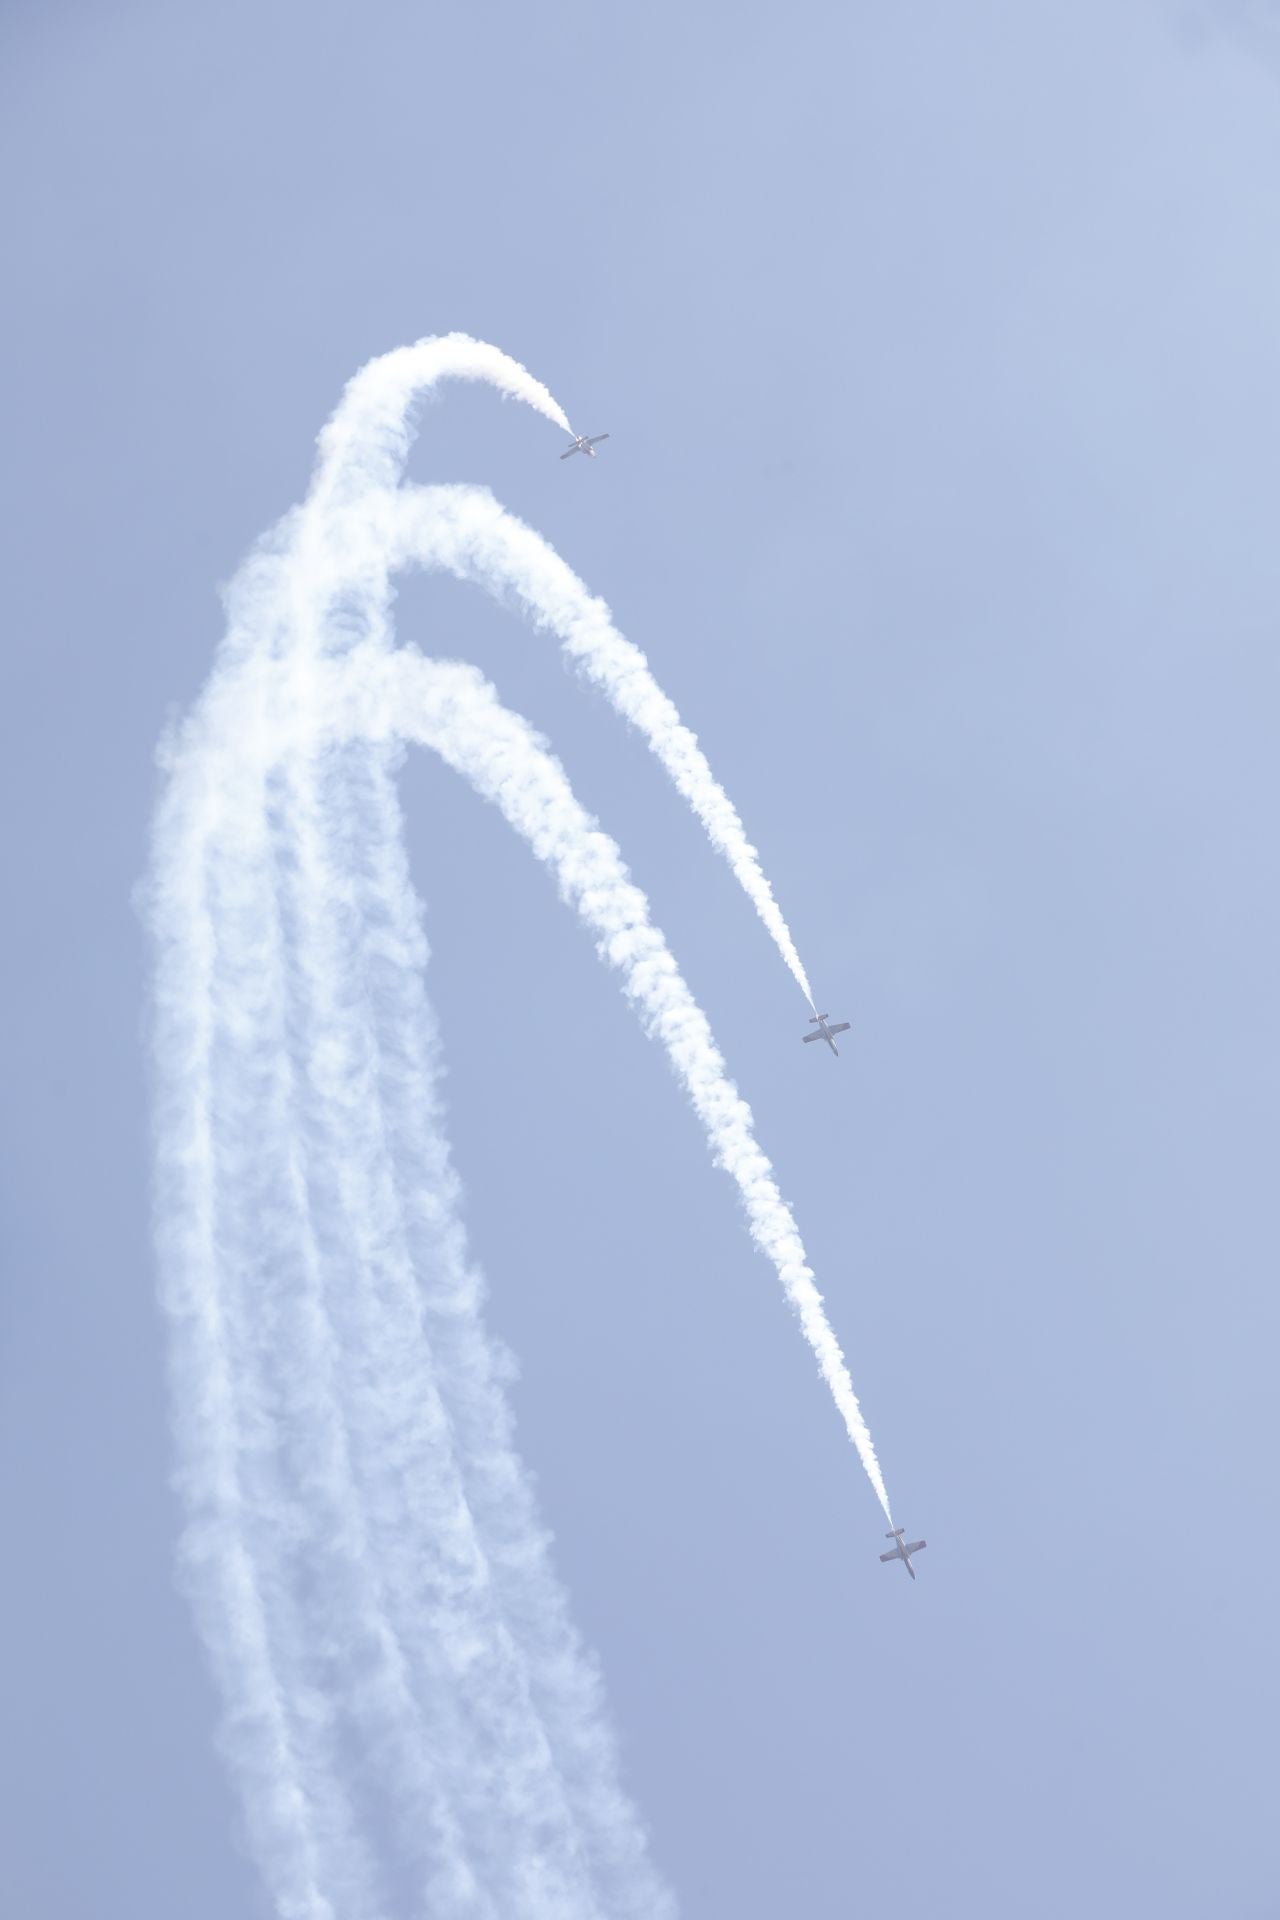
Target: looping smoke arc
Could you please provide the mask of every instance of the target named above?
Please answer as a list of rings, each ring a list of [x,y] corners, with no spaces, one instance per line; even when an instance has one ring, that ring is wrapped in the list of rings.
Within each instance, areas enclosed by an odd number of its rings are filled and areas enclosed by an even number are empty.
[[[534,531],[503,510],[485,489],[464,486],[420,488],[398,486],[410,444],[413,406],[444,377],[485,380],[571,432],[568,419],[545,387],[496,348],[457,334],[420,342],[370,363],[351,380],[337,412],[320,437],[320,463],[308,505],[312,567],[331,587],[333,563],[322,558],[326,545],[347,581],[356,573],[370,579],[408,565],[439,568],[478,582],[497,597],[512,600],[538,625],[555,632],[572,661],[641,732],[747,893],[812,1008],[814,1001],[805,969],[739,816],[677,710],[655,681],[643,652],[615,631],[605,601],[590,594],[560,557]]]
[[[553,552],[479,488],[399,488],[414,400],[441,377],[480,378],[569,427],[549,392],[499,350],[456,335],[401,350],[361,370],[323,436],[311,495],[245,563],[228,593],[228,629],[205,694],[162,753],[167,779],[156,820],[149,903],[156,944],[157,1236],[171,1344],[179,1484],[186,1508],[182,1572],[224,1699],[222,1743],[239,1782],[250,1843],[281,1915],[306,1920],[381,1916],[401,1907],[475,1919],[589,1920],[674,1914],[618,1775],[597,1676],[572,1627],[513,1441],[502,1357],[482,1326],[482,1283],[469,1262],[436,1090],[437,1035],[422,984],[426,947],[405,854],[394,768],[406,742],[430,746],[494,803],[550,869],[689,1093],[715,1158],[737,1183],[752,1237],[773,1262],[886,1514],[890,1511],[874,1450],[796,1229],[710,1033],[615,846],[581,809],[558,762],[474,670],[391,645],[390,575],[407,564],[443,567],[520,602],[642,731],[741,880],[807,994],[803,969],[740,821],[643,659]]]

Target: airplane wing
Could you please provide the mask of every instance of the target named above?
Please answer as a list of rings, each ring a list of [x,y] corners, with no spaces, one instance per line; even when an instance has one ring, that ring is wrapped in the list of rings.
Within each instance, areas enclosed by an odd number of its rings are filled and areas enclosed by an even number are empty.
[[[580,451],[579,446],[575,445],[559,456],[562,460],[572,456]]]
[[[588,444],[593,445],[598,444],[611,436],[607,433],[589,438]]]
[[[805,1044],[825,1038],[824,1034],[815,1031],[801,1037]]]
[[[847,1022],[842,1022],[838,1023],[832,1023],[828,1029],[832,1034],[850,1030],[851,1023]]]
[[[882,1553],[879,1557],[881,1562],[886,1563],[903,1556],[900,1548],[896,1548],[890,1552]]]
[[[927,1546],[927,1542],[923,1540],[906,1545],[905,1552],[909,1554],[919,1551]]]

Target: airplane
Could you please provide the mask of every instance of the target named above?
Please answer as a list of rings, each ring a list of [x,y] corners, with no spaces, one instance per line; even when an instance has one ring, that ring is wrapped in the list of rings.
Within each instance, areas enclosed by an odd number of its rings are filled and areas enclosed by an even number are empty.
[[[560,456],[561,460],[571,457],[576,453],[581,452],[592,458],[596,458],[595,449],[596,445],[611,436],[607,433],[592,437],[581,435],[573,436],[574,444]]]
[[[917,1577],[911,1565],[911,1555],[927,1546],[924,1540],[908,1544],[904,1540],[904,1529],[896,1529],[884,1536],[897,1542],[892,1550],[879,1556],[882,1563],[886,1563],[896,1559],[901,1559],[913,1580]]]
[[[816,1026],[818,1031],[801,1037],[806,1044],[824,1038],[834,1054],[838,1056],[838,1050],[834,1043],[833,1035],[849,1029],[851,1023],[845,1022],[828,1024],[828,1017],[824,1012],[811,1019],[810,1024]]]

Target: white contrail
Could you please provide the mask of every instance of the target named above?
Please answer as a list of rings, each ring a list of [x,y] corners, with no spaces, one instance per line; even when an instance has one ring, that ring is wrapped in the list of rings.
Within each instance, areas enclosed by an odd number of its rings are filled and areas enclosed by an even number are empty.
[[[261,991],[274,977],[270,916],[256,899],[261,835],[249,780],[223,779],[206,754],[167,751],[170,779],[157,816],[148,905],[156,947],[157,1238],[164,1305],[171,1325],[170,1372],[178,1455],[177,1485],[186,1509],[181,1575],[222,1692],[225,1709],[220,1742],[240,1781],[248,1838],[281,1915],[300,1920],[373,1913],[372,1872],[334,1779],[329,1733],[320,1717],[301,1712],[281,1631],[291,1605],[270,1552],[280,1526],[263,1528],[255,1464],[262,1459],[258,1367],[241,1306],[245,1261],[227,1257],[221,1196],[235,1193],[243,1176],[242,1099],[229,1102],[225,1058],[264,1021]],[[224,1015],[228,998],[236,1002],[234,1028]],[[233,863],[219,857],[222,847],[236,850]]]
[[[668,1051],[788,1293],[887,1513],[880,1471],[800,1241],[706,1027],[614,848],[580,810],[559,767],[474,673],[389,653],[390,570],[408,562],[446,566],[521,601],[644,731],[787,951],[791,943],[738,819],[641,657],[546,545],[479,491],[398,489],[414,397],[444,375],[485,379],[568,427],[550,393],[498,350],[454,335],[394,354],[361,371],[325,435],[313,493],[253,553],[232,582],[220,660],[194,714],[167,748],[148,903],[156,940],[157,1234],[170,1319],[180,1487],[187,1509],[183,1574],[225,1701],[222,1742],[241,1784],[249,1840],[284,1920],[380,1920],[399,1903],[462,1920],[664,1920],[674,1909],[620,1786],[597,1675],[575,1637],[512,1438],[502,1371],[481,1319],[483,1289],[468,1260],[435,1090],[434,1029],[420,979],[425,953],[392,780],[400,739],[423,739],[469,775],[549,861]]]
[[[521,400],[566,432],[573,432],[568,417],[548,389],[515,360],[492,345],[457,332],[444,336],[432,336],[377,357],[365,364],[350,380],[337,409],[318,437],[319,459],[311,494],[322,510],[376,488],[393,486],[399,478],[413,437],[413,406],[444,379],[478,380],[507,396]]]
[[[330,686],[330,709],[334,729],[356,727],[370,738],[404,737],[431,746],[496,805],[556,874],[562,894],[597,935],[601,954],[623,974],[625,989],[665,1048],[707,1133],[713,1155],[738,1185],[752,1237],[772,1262],[886,1516],[893,1520],[883,1477],[838,1341],[827,1318],[797,1227],[753,1134],[752,1115],[730,1080],[706,1022],[613,843],[578,804],[563,769],[524,721],[501,706],[489,684],[470,666],[428,660],[413,650],[369,650],[346,656]]]
[[[338,730],[326,729],[313,742],[327,775],[309,803],[293,781],[295,936],[308,968],[312,1178],[331,1198],[325,1228],[326,1256],[345,1277],[329,1307],[349,1364],[343,1394],[347,1428],[363,1472],[364,1503],[387,1627],[431,1714],[417,1732],[438,1748],[437,1766],[457,1810],[460,1842],[499,1915],[664,1914],[671,1902],[646,1863],[640,1832],[614,1781],[615,1764],[593,1673],[583,1660],[545,1556],[534,1509],[507,1437],[509,1421],[476,1313],[478,1290],[450,1204],[453,1182],[432,1113],[430,1062],[422,1038],[430,1023],[419,979],[422,943],[386,753],[357,740],[345,763],[333,762]],[[290,680],[289,703],[307,726],[309,674]]]
[[[592,595],[555,551],[532,528],[504,510],[485,488],[460,486],[402,488],[387,496],[369,498],[359,510],[392,516],[388,548],[392,564],[444,568],[460,578],[477,580],[497,597],[514,600],[524,613],[556,634],[579,669],[605,692],[614,708],[637,728],[703,825],[714,847],[726,858],[812,1008],[814,996],[792,936],[735,807],[715,777],[696,739],[655,679],[643,652],[615,630],[606,602]]]
[[[324,626],[338,578],[346,589],[361,576],[371,588],[380,565],[438,566],[479,581],[495,595],[514,598],[524,612],[559,635],[566,652],[644,737],[747,894],[812,1008],[813,994],[798,950],[738,814],[672,702],[657,684],[644,653],[615,630],[608,609],[534,531],[501,508],[485,488],[398,488],[412,437],[414,403],[444,378],[481,379],[522,400],[568,431],[568,419],[545,387],[499,350],[461,334],[426,339],[371,361],[354,377],[319,440],[320,456],[299,539],[315,596],[309,621]]]
[[[186,1581],[228,1705],[223,1742],[241,1780],[251,1843],[282,1914],[302,1920],[372,1920],[386,1910],[379,1865],[354,1813],[364,1772],[389,1810],[391,1853],[430,1911],[461,1919],[644,1920],[673,1912],[617,1780],[597,1679],[572,1630],[510,1435],[510,1420],[453,1206],[454,1185],[436,1114],[420,969],[424,954],[385,750],[317,735],[313,668],[293,651],[264,658],[293,601],[292,554],[257,555],[233,591],[232,631],[206,696],[167,754],[170,783],[158,817],[150,906],[158,944],[159,1238],[175,1335],[174,1395],[187,1506]]]

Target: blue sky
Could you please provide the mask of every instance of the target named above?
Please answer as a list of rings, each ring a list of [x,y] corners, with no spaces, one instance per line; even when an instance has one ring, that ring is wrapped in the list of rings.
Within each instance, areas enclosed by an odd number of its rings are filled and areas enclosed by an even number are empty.
[[[1276,1911],[1276,1439],[1277,803],[1280,63],[1266,9],[1208,4],[746,8],[246,7],[11,8],[3,25],[10,402],[1,458],[9,549],[4,833],[7,1007],[0,1400],[5,1526],[4,1911],[208,1916],[264,1910],[212,1741],[217,1705],[171,1574],[176,1527],[148,1217],[145,942],[130,896],[144,866],[157,734],[198,693],[222,626],[216,586],[306,485],[315,433],[362,360],[423,333],[463,327],[523,359],[586,431],[610,430],[600,461],[559,464],[554,430],[481,390],[453,389],[426,414],[411,473],[487,483],[603,595],[692,725],[757,841],[821,1000],[855,1026],[839,1063],[797,1044],[807,1010],[750,910],[647,755],[538,637],[461,585],[414,578],[398,599],[401,636],[480,664],[548,737],[635,871],[719,1037],[806,1236],[902,1521],[930,1539],[916,1587],[878,1563],[880,1515],[799,1338],[672,1081],[541,872],[500,822],[439,765],[411,760],[403,780],[468,1227],[491,1284],[490,1324],[520,1357],[517,1416],[579,1624],[601,1657],[628,1781],[685,1914],[1101,1915]]]

